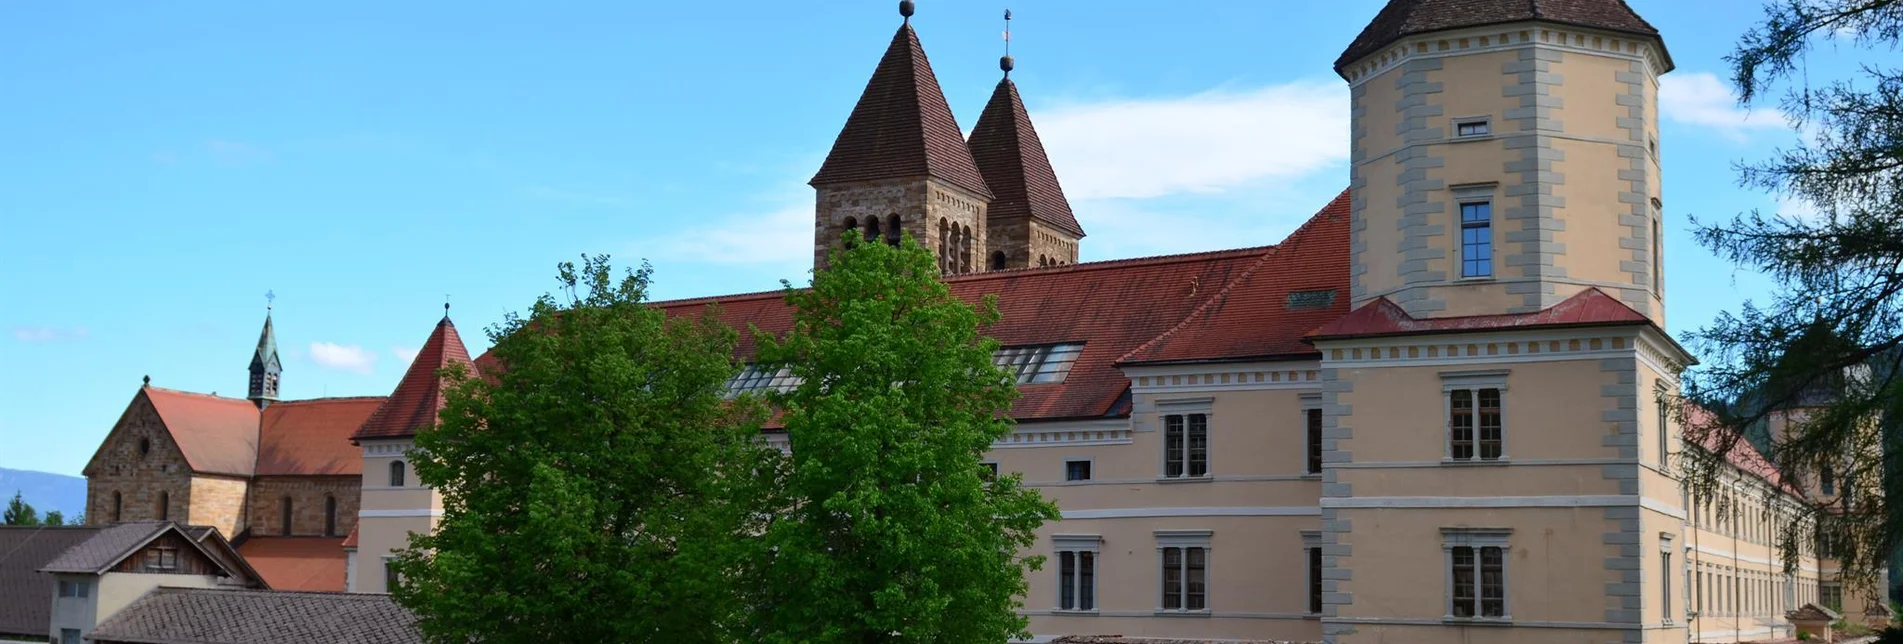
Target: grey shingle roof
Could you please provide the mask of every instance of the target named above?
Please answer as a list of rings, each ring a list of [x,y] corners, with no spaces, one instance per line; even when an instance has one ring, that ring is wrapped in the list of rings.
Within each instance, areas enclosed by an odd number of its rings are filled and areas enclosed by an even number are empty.
[[[101,530],[90,538],[71,547],[41,568],[45,572],[68,573],[95,573],[110,567],[125,557],[135,548],[148,542],[162,531],[174,525],[168,521],[138,521],[117,524]]]
[[[98,626],[89,636],[94,642],[140,644],[409,644],[423,641],[412,614],[385,595],[211,589],[160,588],[151,591]]]
[[[65,551],[97,534],[102,529],[93,527],[0,526],[0,636],[29,636],[37,641],[47,637],[54,586],[54,577],[38,572],[42,567]]]

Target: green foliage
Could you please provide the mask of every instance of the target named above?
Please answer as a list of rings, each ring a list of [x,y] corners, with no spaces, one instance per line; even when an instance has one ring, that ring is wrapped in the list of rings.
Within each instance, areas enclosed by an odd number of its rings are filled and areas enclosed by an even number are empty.
[[[1026,590],[1024,568],[1038,569],[1043,557],[1019,558],[1041,522],[1058,518],[1057,509],[1013,475],[989,480],[981,468],[982,454],[1012,427],[1005,412],[1017,392],[1010,378],[990,362],[996,343],[979,332],[998,318],[993,301],[976,308],[954,298],[939,277],[932,255],[907,237],[898,248],[869,242],[829,255],[829,269],[817,272],[811,290],[788,290],[787,299],[795,309],[795,327],[783,340],[759,334],[759,362],[788,365],[801,382],[795,390],[776,397],[792,447],[792,466],[784,488],[789,503],[764,533],[774,555],[762,570],[753,641],[776,643],[887,642],[999,642],[1025,635],[1026,620],[1015,613]]]
[[[1889,626],[1876,632],[1876,639],[1874,644],[1903,644],[1903,627],[1893,626]]]
[[[45,512],[41,520],[42,525],[51,526],[58,526],[65,525],[64,521],[63,512],[56,510]]]
[[[20,492],[16,491],[16,494],[8,504],[3,515],[0,515],[0,523],[12,526],[24,526],[42,525],[35,509],[29,504],[25,503]]]
[[[1839,560],[1847,584],[1870,588],[1903,536],[1903,514],[1886,507],[1885,498],[1902,498],[1903,418],[1903,189],[1903,74],[1872,62],[1860,68],[1860,78],[1830,80],[1813,87],[1808,76],[1789,90],[1781,108],[1803,135],[1767,161],[1739,166],[1741,184],[1816,207],[1816,217],[1749,212],[1727,221],[1697,224],[1698,240],[1729,261],[1776,278],[1780,286],[1768,302],[1749,302],[1688,337],[1706,364],[1685,383],[1686,398],[1715,412],[1712,422],[1687,426],[1692,439],[1718,445],[1716,454],[1688,453],[1688,478],[1705,498],[1740,436],[1751,436],[1786,476],[1816,489],[1827,469],[1838,494],[1822,495],[1780,535],[1780,549],[1788,569],[1799,555],[1820,550]],[[1903,29],[1903,2],[1892,0],[1779,0],[1768,5],[1765,19],[1744,36],[1729,59],[1744,104],[1769,94],[1801,68],[1804,54],[1817,45],[1893,50]],[[1781,432],[1768,431],[1782,411],[1803,409]]]
[[[761,557],[757,549],[780,457],[757,440],[763,408],[754,400],[723,400],[737,334],[712,317],[671,319],[646,304],[649,268],[616,276],[605,256],[559,267],[564,298],[544,294],[525,317],[511,315],[490,333],[502,371],[475,378],[458,366],[444,374],[453,383],[438,425],[420,431],[412,457],[418,478],[442,494],[444,513],[434,535],[415,535],[395,565],[404,580],[393,594],[416,614],[431,642],[718,642],[739,640],[731,630],[745,607],[740,580]]]
[[[1803,641],[1809,641],[1815,639],[1814,635],[1808,632],[1799,632],[1797,638],[1798,640]]]

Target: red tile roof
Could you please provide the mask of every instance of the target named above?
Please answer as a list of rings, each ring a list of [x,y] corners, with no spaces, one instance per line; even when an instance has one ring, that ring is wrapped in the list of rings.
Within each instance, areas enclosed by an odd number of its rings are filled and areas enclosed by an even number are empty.
[[[462,364],[473,369],[473,364],[452,322],[445,316],[431,333],[394,391],[357,430],[350,440],[413,437],[418,429],[433,425],[445,401],[444,383],[437,372],[452,364]]]
[[[1030,217],[1080,237],[1085,236],[1069,205],[1014,83],[1007,77],[999,82],[971,134],[968,144],[971,154],[993,196],[986,213],[988,219]]]
[[[341,548],[350,549],[358,547],[358,525],[354,525],[348,535],[341,544]]]
[[[1324,325],[1309,335],[1311,339],[1341,339],[1378,336],[1468,332],[1509,329],[1650,324],[1650,319],[1595,288],[1589,288],[1553,306],[1538,312],[1417,319],[1386,298],[1380,298]]]
[[[1713,454],[1726,447],[1725,443],[1731,443],[1725,454],[1725,460],[1732,466],[1745,473],[1758,478],[1775,487],[1803,496],[1802,492],[1785,479],[1781,471],[1746,438],[1733,434],[1718,424],[1715,415],[1707,409],[1693,405],[1686,405],[1682,437]]]
[[[933,176],[985,198],[992,195],[978,171],[914,30],[908,22],[899,28],[818,173],[808,182],[813,185],[895,178]]]
[[[251,401],[146,386],[140,391],[154,407],[194,472],[243,476],[254,474],[258,451],[260,414]]]
[[[280,402],[269,405],[263,412],[259,451],[255,473],[259,475],[321,475],[356,476],[361,474],[362,452],[350,443],[351,436],[386,399],[382,397],[349,397]]]
[[[282,591],[315,591],[344,592],[346,557],[342,539],[329,537],[254,537],[247,538],[238,548],[238,552],[258,573],[272,589]]]
[[[1334,63],[1338,73],[1353,63],[1405,37],[1424,33],[1521,21],[1536,20],[1656,37],[1659,32],[1635,12],[1622,0],[1391,0],[1364,29]]]
[[[1304,334],[1347,312],[1349,293],[1349,194],[1344,191],[1301,227],[1255,262],[1242,276],[1224,286],[1175,327],[1120,358],[1122,363],[1168,363],[1258,359],[1282,356],[1313,355],[1319,352],[1303,342]]]

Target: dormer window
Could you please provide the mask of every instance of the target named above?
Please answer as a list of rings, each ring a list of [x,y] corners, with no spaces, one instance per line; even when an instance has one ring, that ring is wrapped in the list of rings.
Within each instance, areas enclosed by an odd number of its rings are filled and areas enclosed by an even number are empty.
[[[1490,120],[1483,118],[1459,120],[1454,122],[1455,136],[1460,137],[1477,137],[1490,135]]]
[[[178,550],[174,547],[156,547],[146,551],[145,569],[151,571],[172,571],[178,568]]]
[[[1055,344],[1007,347],[999,349],[993,356],[993,363],[1011,373],[1018,384],[1052,383],[1062,383],[1084,346],[1080,343]]]
[[[790,367],[773,365],[749,364],[728,381],[726,398],[733,398],[745,393],[787,392],[797,387],[803,381],[792,373]]]

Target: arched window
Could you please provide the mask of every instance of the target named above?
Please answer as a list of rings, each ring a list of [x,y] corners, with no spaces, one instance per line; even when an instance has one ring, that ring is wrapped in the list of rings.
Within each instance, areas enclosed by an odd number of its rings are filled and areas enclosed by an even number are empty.
[[[337,502],[334,495],[326,495],[325,501],[324,534],[332,537],[337,536],[336,520],[337,518]]]
[[[957,259],[963,238],[961,230],[958,225],[951,225],[950,230],[950,238],[947,247],[947,265],[946,274],[956,274],[959,272]]]
[[[990,270],[1001,270],[1005,268],[1006,262],[1006,257],[1004,251],[993,251],[990,256],[989,267]]]
[[[122,520],[122,496],[120,492],[114,491],[112,495],[112,503],[110,515],[112,521],[116,523]]]
[[[870,217],[866,220],[865,225],[864,239],[869,242],[877,241],[881,235],[880,222],[876,216]]]
[[[400,461],[392,461],[389,467],[389,485],[392,487],[403,487],[405,484],[405,477],[406,471],[404,462]]]
[[[971,272],[973,255],[972,246],[972,232],[969,226],[964,226],[961,245],[960,268],[960,273],[967,273]]]
[[[293,501],[291,497],[286,496],[281,499],[281,522],[280,533],[285,536],[289,536],[292,534],[293,520]]]
[[[900,218],[897,214],[889,214],[887,218],[885,235],[887,244],[895,246],[899,245],[902,235],[902,229]]]
[[[142,438],[139,439],[138,446],[138,452],[142,457],[150,453],[150,442],[149,438]]]
[[[157,498],[155,519],[164,520],[169,517],[169,493],[161,491]]]
[[[1048,261],[1046,256],[1040,254],[1038,258],[1038,265],[1041,267],[1045,267],[1049,265]]]
[[[856,218],[852,217],[847,217],[843,222],[843,232],[846,237],[848,248],[856,240],[859,234],[859,224]]]
[[[938,231],[938,251],[939,267],[942,274],[950,272],[950,259],[951,255],[950,248],[950,229],[947,219],[941,218]]]

